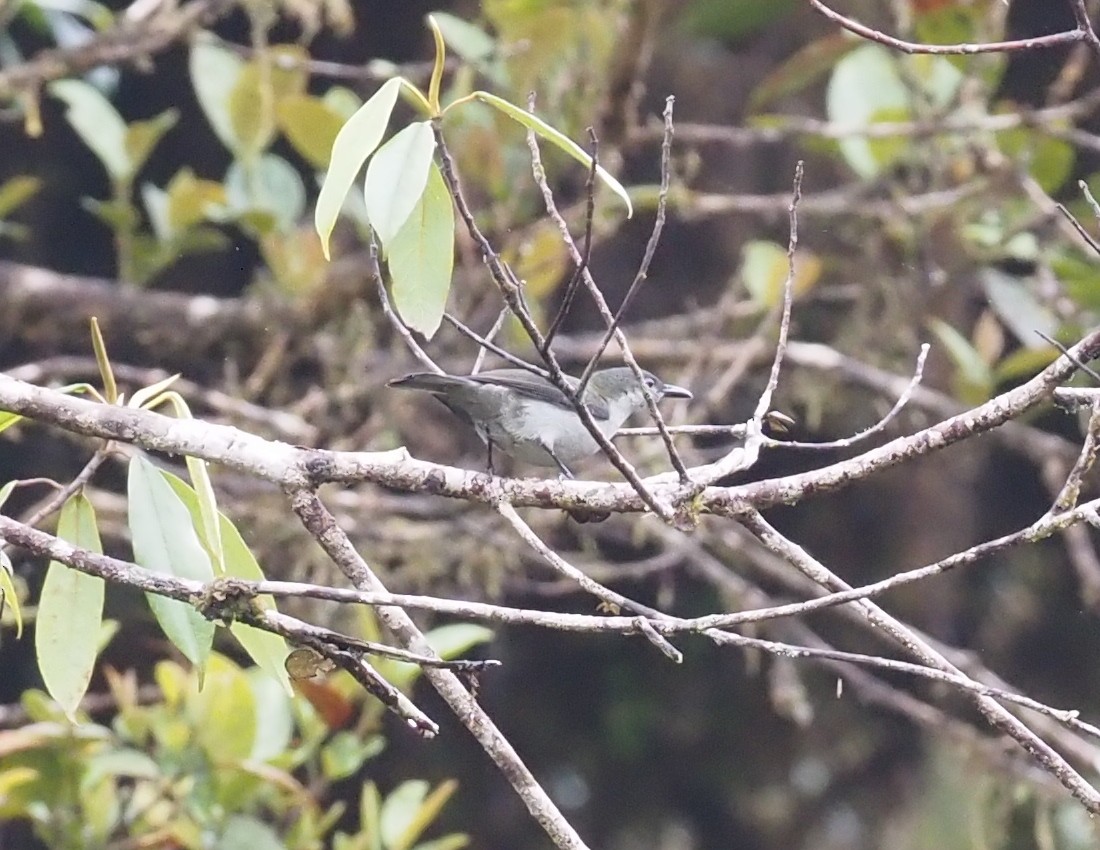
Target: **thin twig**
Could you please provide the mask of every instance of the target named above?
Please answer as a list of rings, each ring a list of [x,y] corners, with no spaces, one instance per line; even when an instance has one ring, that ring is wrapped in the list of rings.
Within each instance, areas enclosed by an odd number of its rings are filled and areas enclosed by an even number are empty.
[[[1055,751],[1029,728],[989,696],[975,696],[974,701],[978,709],[994,727],[1011,737],[1032,756],[1041,767],[1052,774],[1091,812],[1100,813],[1100,793]],[[787,539],[769,524],[757,510],[747,510],[739,520],[769,549],[819,584],[833,590],[847,590],[851,588],[800,547]],[[900,647],[925,665],[953,675],[963,676],[963,672],[910,628],[868,600],[861,600],[855,607],[865,619]]]
[[[1100,448],[1100,397],[1096,397],[1093,401],[1083,444],[1076,460],[1050,510],[1055,514],[1062,513],[1075,507],[1079,499],[1083,478],[1094,465]]]
[[[493,339],[501,329],[509,313],[506,307],[499,311],[497,318],[483,339],[478,338],[479,349],[469,374],[476,374],[480,372],[485,358]],[[446,317],[452,319],[456,330],[467,327],[451,317]],[[504,349],[497,348],[498,353]]]
[[[1087,23],[1087,15],[1083,24],[1078,16],[1078,26],[1074,29],[1052,34],[1023,39],[986,43],[966,43],[931,45],[905,41],[893,37],[857,22],[834,11],[819,0],[808,0],[809,5],[836,24],[863,38],[908,54],[955,55],[970,55],[984,53],[1009,53],[1054,47],[1083,41],[1095,46],[1098,39]],[[1071,7],[1076,12],[1082,0],[1071,0]]]
[[[533,132],[528,132],[527,141],[531,156],[533,177],[542,195],[548,214],[557,225],[569,252],[580,272],[583,281],[604,321],[610,328],[614,323],[614,316],[588,269],[583,263],[581,255],[571,234],[567,223],[558,208],[545,173],[537,140]],[[615,328],[614,336],[626,363],[634,373],[646,396],[651,415],[658,427],[664,426],[663,419],[645,385],[641,369],[631,351],[626,338],[620,328]],[[567,392],[578,411],[583,407],[580,399],[584,384]],[[657,512],[667,522],[672,522],[672,511]],[[685,470],[681,462],[677,473],[683,481]],[[553,351],[545,351],[544,356],[550,366],[549,359],[553,357]],[[597,440],[603,450],[608,453],[603,443]],[[608,458],[619,467],[610,453]]]
[[[660,181],[654,223],[636,274],[612,318],[602,339],[580,378],[576,393],[582,394],[610,341],[618,335],[622,338],[621,346],[626,353],[625,337],[620,330],[621,321],[648,274],[665,225],[671,170],[671,151],[673,132],[673,115],[674,97],[670,95],[666,99],[663,117],[665,131],[661,148]],[[632,363],[631,367],[640,383],[649,413],[663,441],[672,466],[679,476],[682,484],[690,484],[690,476],[669,432],[651,390],[642,378],[637,363]]]
[[[453,158],[446,143],[439,120],[433,120],[432,125],[440,157],[442,175],[467,230],[478,246],[507,306],[520,322],[528,336],[542,355],[549,371],[548,378],[570,401],[583,424],[608,459],[623,476],[650,510],[670,524],[676,522],[673,509],[656,498],[645,485],[635,469],[600,430],[587,406],[574,394],[552,350],[545,348],[545,340],[523,302],[521,296],[521,288],[513,272],[494,250],[476,222],[460,186]]]
[[[914,373],[904,392],[900,395],[888,413],[872,426],[846,438],[824,442],[810,442],[767,440],[767,445],[804,449],[826,449],[847,448],[885,430],[889,425],[903,410],[920,384],[930,346],[925,342],[921,347]]]
[[[480,367],[480,360],[486,351],[490,351],[510,363],[525,370],[542,377],[548,377],[549,373],[545,370],[526,361],[492,342],[489,338],[479,335],[460,320],[449,313],[444,313],[443,318],[460,333],[478,344],[480,348],[478,358],[470,374],[476,374]],[[502,316],[509,311],[504,310]]]
[[[588,850],[586,845],[519,757],[512,746],[459,678],[448,669],[424,668],[424,675],[499,768],[535,818],[560,850]],[[296,490],[290,493],[291,505],[305,527],[357,589],[386,593],[386,588],[359,554],[336,521],[314,492],[306,490]],[[434,654],[424,636],[405,612],[397,607],[379,607],[378,617],[403,646],[417,653]]]
[[[437,374],[445,374],[444,370],[436,364],[423,348],[416,340],[411,330],[394,308],[385,287],[379,260],[378,247],[373,233],[371,232],[369,246],[370,272],[375,282],[377,294],[384,314],[389,322],[398,333],[414,356],[430,371]]]
[[[583,274],[589,267],[593,242],[593,227],[595,211],[595,200],[598,160],[598,143],[594,131],[589,128],[591,159],[585,186],[585,194],[584,243],[579,262],[575,262],[574,270],[567,284],[560,306],[546,333],[545,346],[550,347],[573,303]],[[533,102],[529,102],[529,109],[533,112]]]
[[[46,518],[62,508],[69,498],[82,490],[90,481],[100,467],[112,453],[112,444],[108,441],[96,451],[81,470],[73,479],[63,486],[45,503],[23,520],[27,525],[36,527]]]

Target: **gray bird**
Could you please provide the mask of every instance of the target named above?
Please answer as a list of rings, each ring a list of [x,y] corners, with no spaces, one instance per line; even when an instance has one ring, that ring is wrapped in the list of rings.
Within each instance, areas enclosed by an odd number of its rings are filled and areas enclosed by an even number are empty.
[[[488,468],[491,474],[494,447],[521,461],[541,466],[557,467],[565,477],[572,477],[569,465],[600,450],[598,445],[565,395],[547,379],[522,369],[504,368],[467,376],[415,373],[390,381],[388,387],[428,391],[473,428],[488,448]],[[630,367],[616,367],[593,372],[584,392],[583,402],[602,433],[610,438],[631,415],[646,408],[642,386]],[[684,388],[664,383],[652,373],[642,372],[643,380],[657,401],[665,397],[692,398],[692,393]],[[567,376],[567,380],[574,389],[580,381]]]

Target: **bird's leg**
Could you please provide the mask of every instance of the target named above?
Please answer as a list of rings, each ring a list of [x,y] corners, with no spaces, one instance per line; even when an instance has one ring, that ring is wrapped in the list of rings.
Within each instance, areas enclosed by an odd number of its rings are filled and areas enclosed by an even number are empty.
[[[493,460],[493,441],[490,439],[486,439],[487,453],[487,473],[491,476],[495,475]]]
[[[550,445],[540,438],[539,444],[549,455],[558,467],[562,478],[569,479],[574,478],[573,474],[563,461],[559,458]]]

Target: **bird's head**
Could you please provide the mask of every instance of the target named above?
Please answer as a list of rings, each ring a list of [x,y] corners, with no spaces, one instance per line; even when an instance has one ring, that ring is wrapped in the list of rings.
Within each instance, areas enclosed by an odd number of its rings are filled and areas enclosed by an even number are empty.
[[[642,384],[632,369],[628,367],[614,367],[595,372],[589,380],[588,391],[604,400],[608,405],[624,411],[625,417],[644,408],[645,400]],[[640,375],[656,401],[669,397],[684,398],[689,399],[693,397],[691,392],[685,388],[665,383],[655,375],[643,370]]]

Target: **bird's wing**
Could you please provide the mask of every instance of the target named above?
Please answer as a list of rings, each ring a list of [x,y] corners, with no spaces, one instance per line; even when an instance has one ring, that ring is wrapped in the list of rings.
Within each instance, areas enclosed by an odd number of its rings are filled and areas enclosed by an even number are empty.
[[[522,369],[496,369],[470,376],[468,379],[484,384],[502,386],[528,398],[544,402],[566,410],[572,410],[573,406],[563,393],[549,381]],[[585,404],[593,418],[607,420],[610,415],[607,405],[603,400],[586,393]],[[567,378],[575,384],[575,379]]]

